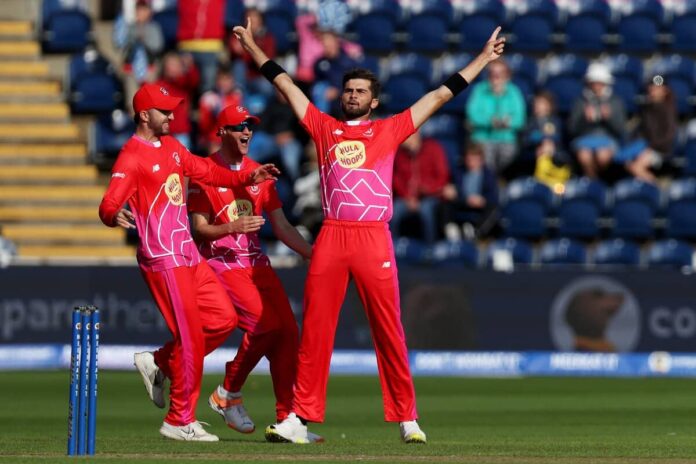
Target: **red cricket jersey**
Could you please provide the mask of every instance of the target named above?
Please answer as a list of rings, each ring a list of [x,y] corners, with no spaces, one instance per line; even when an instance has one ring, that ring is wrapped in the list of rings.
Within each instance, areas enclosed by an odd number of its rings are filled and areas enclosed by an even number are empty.
[[[250,171],[234,172],[221,168],[210,160],[194,156],[172,136],[162,136],[159,142],[152,143],[134,135],[123,147],[112,170],[112,177],[99,209],[100,218],[107,226],[115,226],[116,215],[127,201],[134,216],[140,241],[137,252],[138,263],[146,271],[160,271],[180,266],[193,266],[200,262],[201,258],[191,237],[183,187],[185,176],[212,185],[233,187],[251,183]]]
[[[371,121],[339,121],[330,116],[319,111],[311,102],[301,123],[316,143],[320,173],[324,218],[353,221],[390,221],[392,214],[392,184],[393,166],[396,150],[403,141],[415,132],[410,109],[386,119]]]
[[[274,182],[264,182],[257,185],[228,188],[207,186],[192,182],[189,189],[189,211],[207,214],[211,223],[216,225],[231,222],[241,216],[260,215],[264,212],[269,213],[282,207]],[[258,233],[238,233],[225,236],[213,241],[200,242],[199,250],[216,272],[222,272],[233,269],[270,265],[268,257],[263,253]],[[257,162],[245,156],[240,166],[228,166],[231,169],[252,170],[259,166]],[[227,165],[218,152],[209,157],[222,167]]]

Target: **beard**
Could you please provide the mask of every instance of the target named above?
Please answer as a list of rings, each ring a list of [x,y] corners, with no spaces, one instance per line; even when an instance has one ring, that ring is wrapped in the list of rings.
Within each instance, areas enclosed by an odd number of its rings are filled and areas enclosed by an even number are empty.
[[[357,119],[370,113],[371,109],[369,105],[361,106],[349,106],[343,102],[341,104],[341,108],[346,120],[352,120]]]

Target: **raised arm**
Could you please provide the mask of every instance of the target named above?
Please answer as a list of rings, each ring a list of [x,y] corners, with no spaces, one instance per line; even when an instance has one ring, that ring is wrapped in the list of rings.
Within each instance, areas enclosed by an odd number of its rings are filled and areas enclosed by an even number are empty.
[[[480,54],[465,67],[448,79],[438,88],[426,94],[411,106],[411,113],[414,127],[418,128],[443,105],[466,87],[488,64],[501,56],[504,50],[505,38],[498,38],[501,28],[497,27],[491,35]]]
[[[251,20],[247,18],[246,27],[240,26],[233,27],[233,33],[240,42],[245,51],[250,55],[265,77],[271,81],[274,85],[286,98],[299,120],[303,119],[310,101],[298,86],[293,81],[290,75],[268,57],[255,42],[251,25]]]

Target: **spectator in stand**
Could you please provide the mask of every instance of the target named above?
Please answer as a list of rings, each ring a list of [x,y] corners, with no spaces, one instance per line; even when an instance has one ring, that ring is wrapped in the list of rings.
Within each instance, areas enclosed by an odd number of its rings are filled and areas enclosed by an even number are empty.
[[[245,94],[259,94],[265,97],[270,97],[275,91],[273,87],[260,73],[257,66],[249,56],[245,53],[238,40],[232,35],[230,35],[228,44],[233,64],[234,75],[237,82]],[[276,39],[272,34],[265,26],[263,15],[257,8],[248,8],[245,13],[245,17],[251,21],[254,32],[254,39],[259,46],[271,60],[276,57]]]
[[[182,103],[173,110],[174,120],[170,122],[170,134],[179,140],[181,144],[191,150],[191,122],[190,118],[192,99],[192,95],[199,83],[199,73],[190,54],[181,55],[175,52],[171,52],[166,54],[163,60],[161,78],[155,83],[167,89],[172,96],[182,98]]]
[[[647,85],[646,93],[647,97],[645,103],[640,107],[638,125],[634,140],[625,146],[618,152],[616,157],[619,162],[623,163],[627,171],[636,178],[649,182],[656,182],[654,171],[661,168],[665,160],[671,156],[678,127],[678,114],[673,92],[660,76],[655,76]]]
[[[345,40],[342,36],[351,18],[349,9],[344,3],[330,0],[319,3],[318,15],[311,13],[300,15],[296,18],[295,24],[298,37],[298,65],[296,77],[302,87],[309,89],[315,81],[315,65],[324,55],[325,48],[321,36],[323,31],[330,30],[340,37],[340,46],[343,52],[353,59],[358,59],[362,54],[362,49],[358,44]]]
[[[392,219],[390,225],[394,238],[398,238],[401,234],[400,228],[404,219],[410,215],[418,215],[421,222],[423,239],[428,243],[434,243],[438,237],[438,219],[437,215],[442,197],[444,188],[450,180],[450,173],[444,147],[434,139],[423,139],[419,131],[416,131],[400,145],[395,156],[393,180],[393,190],[394,198]]]
[[[274,90],[274,93],[261,116],[261,122],[252,139],[249,157],[258,162],[269,159],[279,155],[288,176],[293,181],[299,177],[302,158],[302,147],[295,135],[299,129],[296,118],[291,108],[281,93]]]
[[[485,163],[484,149],[480,144],[470,143],[465,150],[462,157],[463,171],[458,170],[455,174],[454,184],[448,184],[443,190],[444,201],[442,206],[445,234],[448,240],[456,241],[461,239],[461,230],[463,230],[465,238],[469,240],[486,235],[495,224],[496,218],[495,214],[498,204],[498,188],[496,175]]]
[[[153,81],[157,61],[164,47],[164,40],[161,28],[158,23],[152,21],[152,9],[148,0],[137,0],[135,8],[134,22],[128,23],[123,15],[118,18],[115,25],[113,34],[114,44],[123,53],[124,71],[133,77],[138,86],[147,81]]]
[[[555,112],[555,104],[553,95],[547,91],[542,91],[533,96],[532,113],[529,118],[523,137],[524,149],[524,160],[530,159],[534,168],[534,175],[540,182],[544,183],[554,190],[560,193],[564,187],[565,183],[570,176],[569,160],[567,155],[562,149],[562,124]]]
[[[337,117],[341,114],[340,105],[340,97],[342,86],[342,77],[348,71],[358,66],[355,56],[349,55],[343,48],[341,44],[342,39],[336,31],[329,29],[319,31],[319,36],[322,46],[322,54],[314,66],[315,83],[312,89],[312,99],[319,110]]]
[[[190,53],[200,71],[199,95],[214,88],[216,77],[219,57],[224,51],[224,18],[225,0],[181,0],[177,2],[179,19],[177,37],[179,50]]]
[[[215,88],[204,93],[199,100],[199,123],[198,127],[199,137],[199,145],[205,148],[206,153],[212,153],[216,151],[220,148],[220,139],[217,135],[217,121],[218,115],[222,109],[230,106],[234,107],[243,105],[243,94],[228,66],[223,65],[218,68]]]
[[[466,115],[471,128],[471,141],[481,144],[483,148],[487,165],[495,172],[502,173],[512,164],[518,154],[518,146],[517,142],[518,132],[524,128],[526,115],[526,106],[524,98],[517,85],[511,82],[511,70],[504,60],[500,59],[490,63],[487,81],[483,81],[474,85],[466,106]]]
[[[578,100],[574,103],[568,124],[568,131],[572,138],[571,146],[576,155],[584,175],[593,178],[597,178],[609,167],[621,141],[624,137],[624,129],[626,125],[626,117],[624,107],[620,98],[612,93],[613,77],[609,69],[603,62],[593,62],[589,66],[585,76],[586,86]]]

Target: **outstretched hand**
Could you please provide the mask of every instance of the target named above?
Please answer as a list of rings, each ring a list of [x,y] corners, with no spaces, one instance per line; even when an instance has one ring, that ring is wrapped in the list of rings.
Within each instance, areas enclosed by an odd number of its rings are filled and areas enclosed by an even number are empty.
[[[135,218],[132,212],[125,209],[121,209],[117,214],[115,220],[116,225],[125,229],[136,229],[135,222]]]
[[[493,32],[483,48],[482,53],[489,61],[493,61],[499,58],[503,54],[504,50],[504,46],[506,41],[505,37],[497,38],[501,30],[499,25]]]
[[[276,180],[278,175],[280,174],[280,171],[274,164],[271,163],[262,165],[255,169],[252,173],[252,180],[254,184],[262,183],[267,180]]]
[[[242,46],[246,48],[250,46],[250,44],[254,43],[253,33],[251,23],[251,19],[247,18],[246,26],[236,26],[232,29],[235,36],[240,42]]]

